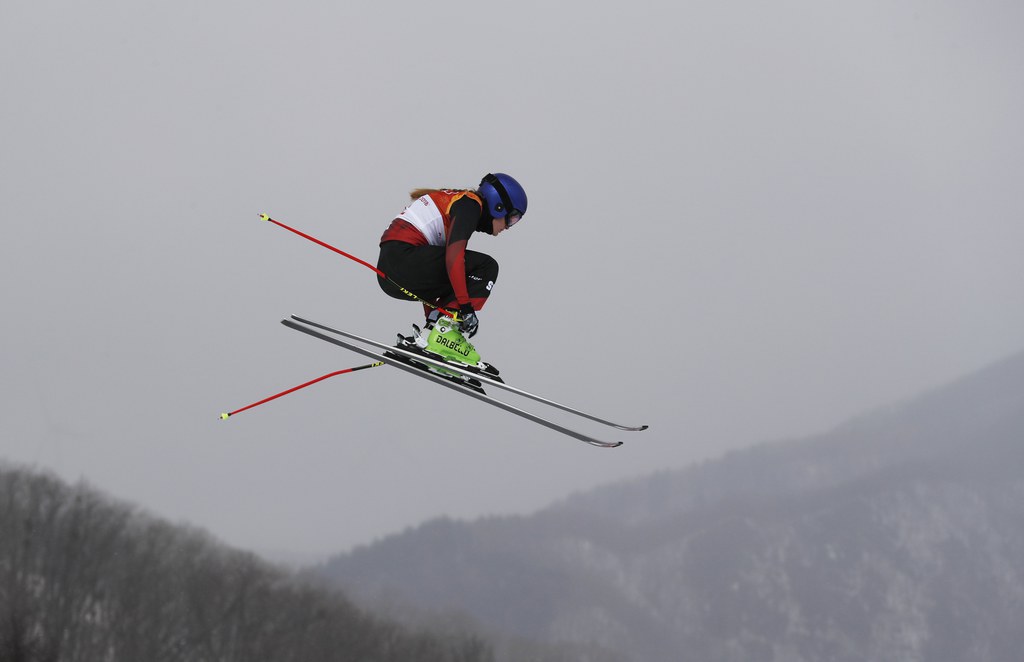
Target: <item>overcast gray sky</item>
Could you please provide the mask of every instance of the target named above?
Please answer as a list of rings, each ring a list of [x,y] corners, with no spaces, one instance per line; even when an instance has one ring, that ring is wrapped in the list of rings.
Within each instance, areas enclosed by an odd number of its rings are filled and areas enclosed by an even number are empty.
[[[116,2],[5,0],[0,9],[0,301],[3,305],[0,457],[78,478],[163,516],[204,527],[231,544],[264,552],[332,554],[442,514],[457,517],[529,512],[580,489],[690,463],[761,441],[807,434],[951,379],[1024,348],[1024,7],[1018,2],[855,1],[562,3]],[[513,384],[613,418],[652,425],[644,434],[601,434],[629,442],[619,450],[597,450],[395,371],[381,368],[339,377],[222,423],[216,415],[362,359],[279,325],[292,312],[386,341],[419,317],[418,306],[386,298],[366,269],[257,219],[263,211],[373,262],[379,236],[415,186],[474,186],[487,171],[512,172],[529,191],[527,220],[497,239],[476,234],[469,247],[495,255],[502,272],[475,343]]]

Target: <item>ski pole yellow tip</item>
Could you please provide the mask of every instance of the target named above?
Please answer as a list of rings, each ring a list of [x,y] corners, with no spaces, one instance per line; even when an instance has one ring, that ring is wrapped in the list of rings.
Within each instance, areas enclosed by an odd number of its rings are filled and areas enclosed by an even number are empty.
[[[228,413],[223,413],[220,415],[220,419],[222,420],[226,420],[229,418],[230,414]]]
[[[259,215],[260,219],[264,221],[268,221],[270,219],[269,215],[261,213]]]

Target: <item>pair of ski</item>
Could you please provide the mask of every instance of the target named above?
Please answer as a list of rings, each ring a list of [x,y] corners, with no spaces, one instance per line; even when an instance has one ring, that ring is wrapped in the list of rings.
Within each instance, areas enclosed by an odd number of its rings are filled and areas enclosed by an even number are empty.
[[[647,429],[648,425],[636,426],[622,425],[542,397],[490,378],[483,374],[458,367],[449,362],[406,351],[399,347],[393,347],[293,315],[288,319],[282,320],[282,325],[365,356],[379,363],[384,363],[499,408],[570,437],[597,447],[612,448],[622,445],[621,441],[610,442],[597,439],[497,399],[469,386],[443,377],[433,372],[408,364],[403,358],[473,379],[484,385],[502,389],[583,418],[624,431],[641,431]],[[383,350],[385,354],[373,351],[365,346]]]

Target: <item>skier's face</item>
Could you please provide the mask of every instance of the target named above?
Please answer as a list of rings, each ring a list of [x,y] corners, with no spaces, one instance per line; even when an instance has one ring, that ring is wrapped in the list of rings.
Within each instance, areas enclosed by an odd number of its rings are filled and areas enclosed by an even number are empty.
[[[492,233],[495,237],[501,232],[513,226],[521,219],[523,214],[517,210],[515,210],[505,217],[493,218],[493,229]]]

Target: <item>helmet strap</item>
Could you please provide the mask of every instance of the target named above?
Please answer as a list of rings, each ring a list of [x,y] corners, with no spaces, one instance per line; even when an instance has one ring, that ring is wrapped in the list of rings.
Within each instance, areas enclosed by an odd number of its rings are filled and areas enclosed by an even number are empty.
[[[507,191],[502,183],[495,175],[489,173],[481,180],[481,184],[485,183],[491,185],[497,192],[503,207],[503,212],[502,216],[506,216],[513,211],[513,206]]]

